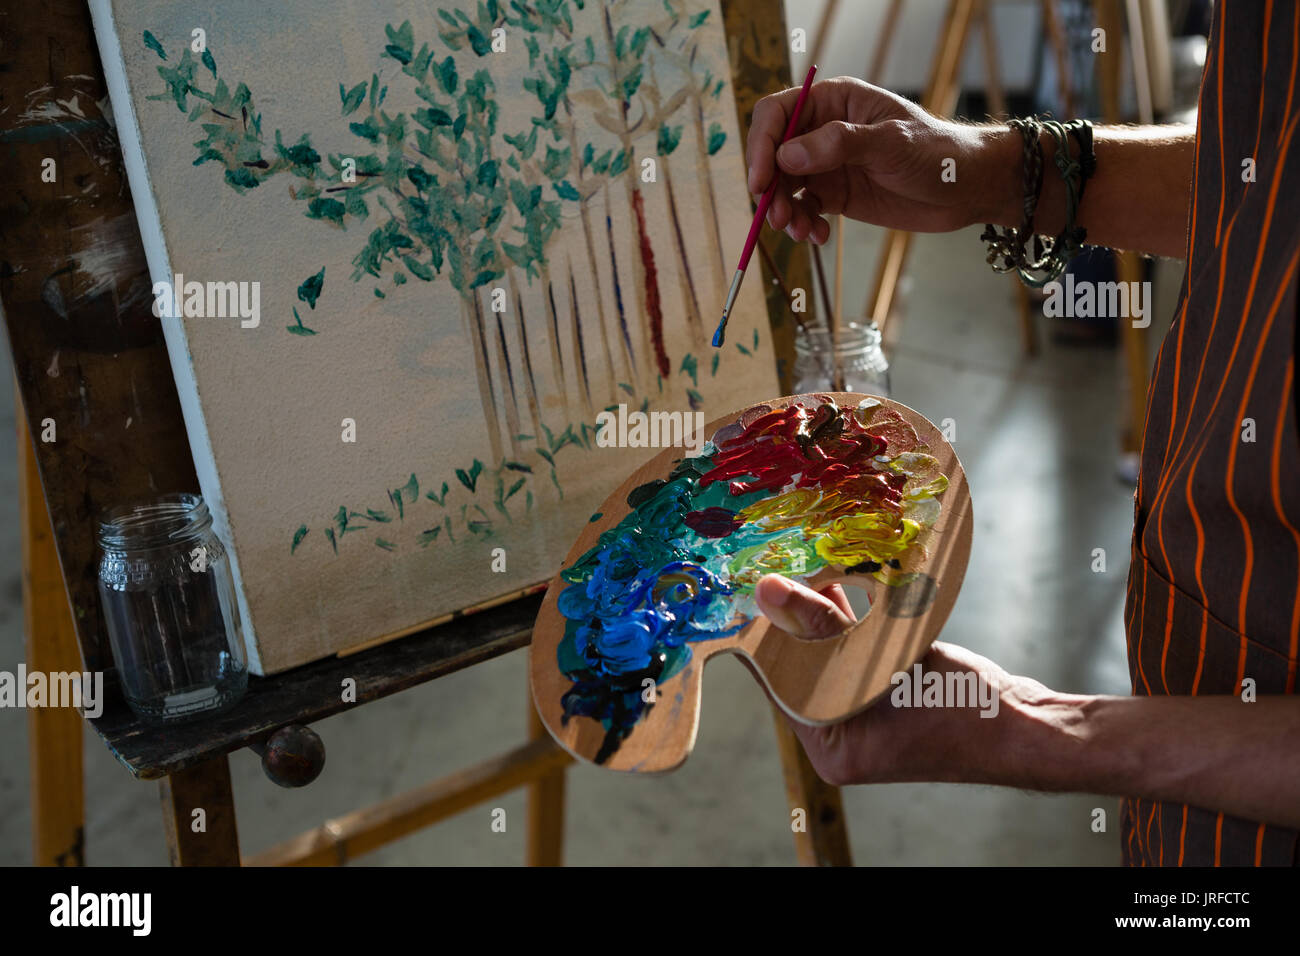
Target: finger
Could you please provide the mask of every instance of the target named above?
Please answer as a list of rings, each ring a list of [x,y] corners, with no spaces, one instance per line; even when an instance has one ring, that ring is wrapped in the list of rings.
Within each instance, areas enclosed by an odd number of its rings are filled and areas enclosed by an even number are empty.
[[[789,140],[780,147],[776,154],[778,165],[783,172],[806,176],[833,171],[847,165],[864,165],[868,161],[872,146],[872,127],[835,120]]]
[[[821,217],[822,203],[816,196],[805,190],[802,194],[793,197],[790,226],[785,231],[798,241],[809,240],[819,245],[827,241],[830,230],[829,223]]]
[[[751,125],[746,144],[746,154],[748,162],[748,185],[751,193],[758,194],[766,190],[775,171],[775,151],[783,136],[800,91],[796,88],[792,88],[764,97],[756,105],[751,118]]]
[[[778,189],[774,196],[768,210],[767,219],[768,224],[774,229],[783,230],[790,224],[793,213],[793,200],[784,190]]]
[[[818,639],[836,636],[853,623],[853,617],[845,612],[834,600],[780,575],[766,575],[758,584],[755,595],[759,608],[776,626],[797,637],[808,639]]]
[[[840,583],[836,582],[828,585],[819,592],[837,605],[850,620],[855,619],[855,613],[844,589]]]

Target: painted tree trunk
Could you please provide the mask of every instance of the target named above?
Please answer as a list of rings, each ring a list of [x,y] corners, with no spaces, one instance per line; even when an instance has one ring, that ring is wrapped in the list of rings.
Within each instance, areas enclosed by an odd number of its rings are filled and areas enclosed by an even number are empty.
[[[508,430],[508,442],[513,457],[520,457],[521,451],[518,437],[520,430],[514,371],[511,365],[508,345],[506,340],[503,322],[500,311],[495,314],[497,362],[501,371],[501,377],[506,387],[502,391],[502,402]],[[476,323],[481,330],[485,324],[480,296],[476,294],[474,298],[474,306]],[[486,330],[483,335],[493,337],[490,330]]]
[[[532,364],[525,313],[525,305],[516,280],[515,270],[509,270],[510,296],[515,308],[525,374],[525,391],[532,423],[532,434],[536,436],[541,434],[540,428],[541,416],[534,371]]]
[[[556,306],[555,295],[548,264],[543,260],[540,271],[540,284],[544,293],[549,333],[552,339],[553,354],[556,362],[562,362],[562,345],[563,333],[560,327],[558,310]],[[584,373],[576,349],[567,370],[562,365],[557,365],[557,371],[561,373],[558,382],[563,400],[565,425],[573,420],[575,413],[574,399],[569,390],[569,382],[573,383],[575,393],[580,398],[583,385],[582,381]]]
[[[561,396],[564,413],[566,418],[572,414],[567,382],[568,378],[562,353],[561,336],[553,300],[548,281],[544,272],[541,284],[544,299],[546,335],[551,355],[551,364],[557,392]]]
[[[632,186],[633,209],[638,231],[639,250],[645,286],[645,302],[647,313],[647,324],[653,350],[655,366],[659,374],[665,379],[669,378],[671,367],[666,351],[663,332],[663,320],[654,254],[650,241],[646,223],[643,198],[640,189]]]
[[[609,377],[607,392],[604,397],[609,400],[616,396],[618,375],[608,335],[608,320],[604,307],[604,303],[591,226],[587,200],[583,199],[580,203],[580,215],[587,255],[588,265],[596,293],[597,311],[601,342]]]
[[[660,158],[660,166],[666,190],[670,220],[672,225],[674,245],[685,282],[681,284],[685,310],[697,345],[702,348],[707,341],[705,333],[701,310],[688,258],[669,167],[668,156]]]
[[[639,384],[640,372],[637,366],[635,350],[631,338],[619,274],[615,240],[612,223],[608,179],[604,186],[606,236],[608,241],[615,297],[621,336],[628,359],[629,372],[631,381],[624,383],[632,386]]]
[[[572,319],[571,326],[575,360],[578,365],[583,393],[582,397],[589,417],[593,416],[595,411],[591,390],[587,360],[586,345],[583,333],[581,312],[574,279],[571,260],[566,256],[568,271],[569,304]]]
[[[475,372],[484,418],[484,423],[494,464],[505,456],[494,398],[494,390],[488,357],[487,346],[474,296],[462,294],[460,298],[462,318],[475,362]]]
[[[715,199],[704,122],[704,104],[698,90],[692,90],[691,98],[697,154],[697,173],[703,186],[701,193],[703,219],[711,225],[714,242],[711,247],[713,262],[710,270],[721,288],[731,274],[724,262],[725,257]]]

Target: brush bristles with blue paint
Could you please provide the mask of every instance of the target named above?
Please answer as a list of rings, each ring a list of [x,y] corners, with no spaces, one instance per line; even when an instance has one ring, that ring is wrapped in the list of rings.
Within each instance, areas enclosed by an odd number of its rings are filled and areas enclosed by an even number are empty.
[[[779,170],[775,170],[768,188],[761,197],[744,246],[737,270],[733,278],[725,301],[721,319],[712,339],[712,346],[719,349],[725,341],[726,325],[739,291],[743,278],[771,204],[780,175]],[[817,67],[814,63],[807,73],[782,139],[782,144],[794,135],[802,109],[806,101]]]

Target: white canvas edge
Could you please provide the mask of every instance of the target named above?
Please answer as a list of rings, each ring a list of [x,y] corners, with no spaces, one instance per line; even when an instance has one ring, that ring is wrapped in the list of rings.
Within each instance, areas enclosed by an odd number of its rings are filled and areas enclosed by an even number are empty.
[[[173,273],[149,173],[145,162],[140,128],[131,96],[121,44],[114,17],[112,0],[88,0],[101,60],[138,223],[152,280],[172,283]],[[211,512],[215,529],[226,544],[235,586],[249,668],[257,676],[263,673],[255,634],[214,457],[189,354],[188,342],[182,318],[163,316],[161,323],[201,493]]]

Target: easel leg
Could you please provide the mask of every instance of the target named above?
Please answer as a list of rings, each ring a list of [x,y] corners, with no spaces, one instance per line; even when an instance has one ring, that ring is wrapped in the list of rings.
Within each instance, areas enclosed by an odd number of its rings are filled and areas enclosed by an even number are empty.
[[[82,667],[69,605],[26,418],[19,399],[17,406],[17,439],[22,552],[26,663],[30,673],[79,672]],[[34,864],[44,866],[84,866],[84,794],[81,714],[70,708],[45,707],[28,709],[31,808]]]
[[[950,0],[940,40],[922,104],[928,110],[939,116],[949,116],[955,108],[960,90],[959,73],[976,6],[976,0]],[[896,291],[904,269],[912,237],[911,233],[890,229],[886,234],[874,282],[867,305],[871,318],[883,332],[892,309]]]
[[[773,703],[772,707],[788,802],[792,812],[799,809],[804,811],[804,829],[794,831],[797,861],[803,866],[851,866],[852,862],[840,790],[822,781],[808,759],[798,738],[788,724],[783,712]]]
[[[562,866],[566,777],[562,767],[539,777],[528,785],[527,805],[528,809],[527,866]],[[535,740],[547,737],[548,733],[537,714],[530,695],[527,702],[529,721],[529,740]]]
[[[173,774],[159,782],[165,833],[172,866],[240,866],[240,858],[235,812],[228,757],[222,756]]]
[[[1127,376],[1127,419],[1121,435],[1122,448],[1126,451],[1135,452],[1140,450],[1144,425],[1145,403],[1150,365],[1147,353],[1146,332],[1134,327],[1131,321],[1121,317],[1121,339]],[[1107,52],[1098,58],[1098,76],[1103,117],[1107,123],[1121,123],[1120,94],[1123,43],[1116,41],[1124,36],[1124,21],[1118,0],[1098,0],[1095,5],[1098,27],[1106,31],[1107,36],[1113,38]],[[1120,252],[1115,256],[1119,281],[1138,281],[1142,278],[1140,263],[1136,254],[1129,252]],[[1139,76],[1138,87],[1143,86]],[[1150,122],[1146,116],[1139,119]]]

